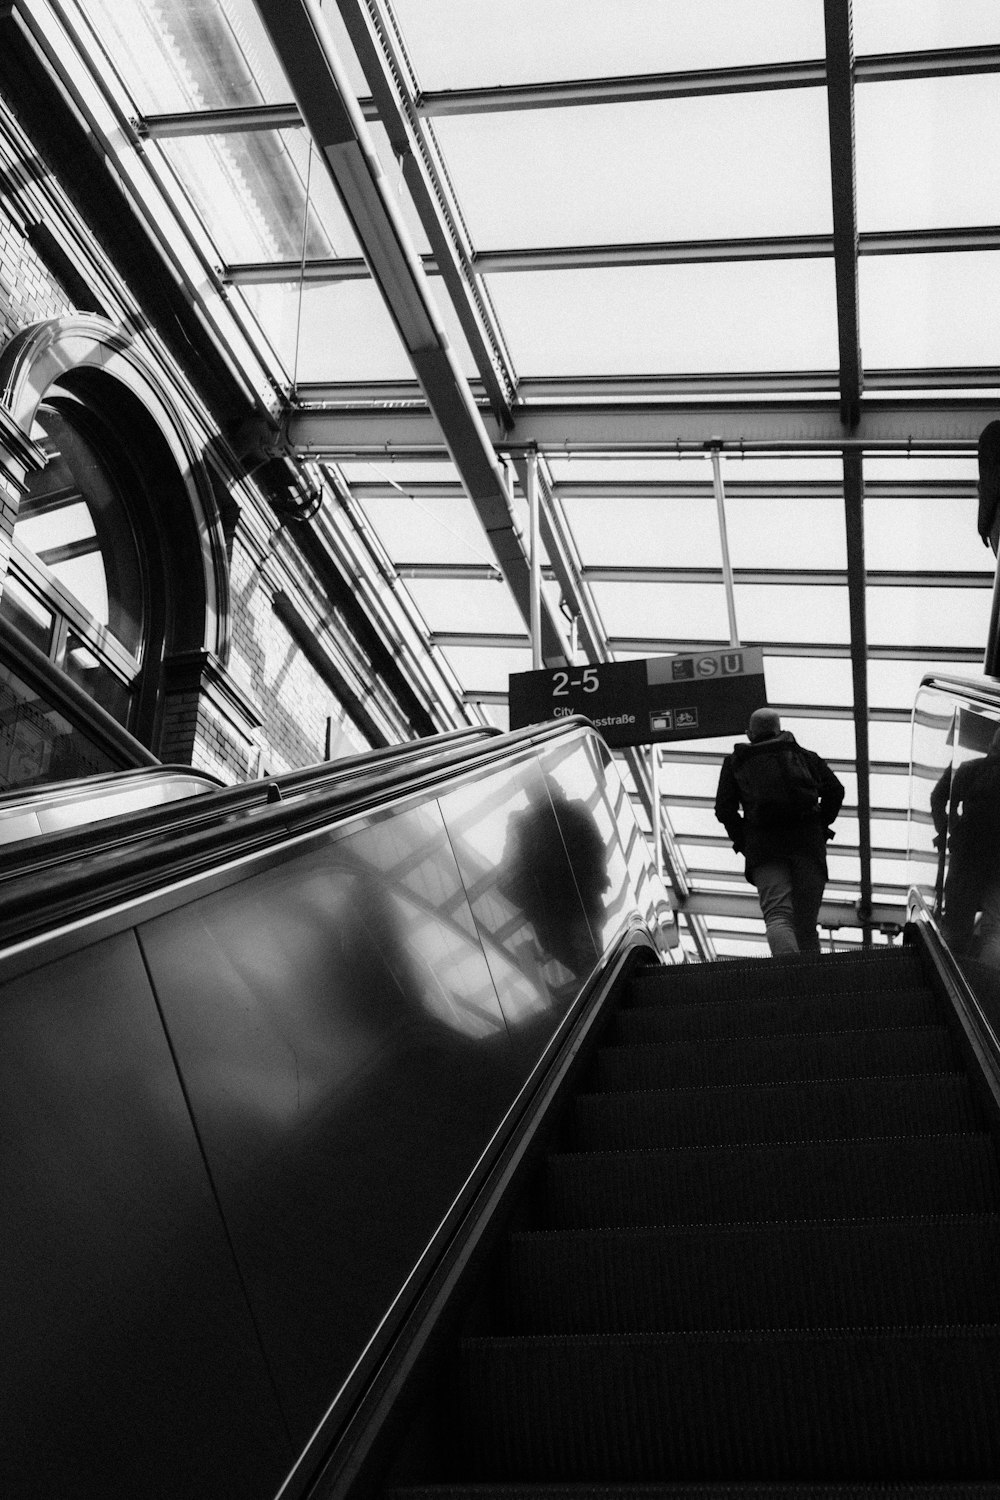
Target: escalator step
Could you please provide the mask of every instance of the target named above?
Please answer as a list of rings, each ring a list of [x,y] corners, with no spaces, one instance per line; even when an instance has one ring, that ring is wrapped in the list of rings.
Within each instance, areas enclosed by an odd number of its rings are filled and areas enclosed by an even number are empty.
[[[814,957],[808,955],[779,959],[764,958],[715,963],[643,968],[632,978],[626,992],[626,1004],[638,1004],[745,999],[750,996],[814,995],[859,989],[882,990],[918,987],[924,982],[924,972],[915,952],[907,949],[876,958],[856,955]]]
[[[649,1226],[688,1223],[995,1212],[1000,1205],[1000,1178],[992,1140],[986,1133],[942,1136],[886,1137],[862,1140],[552,1155],[545,1165],[547,1228]]]
[[[971,1216],[947,1219],[921,1218],[699,1228],[517,1233],[511,1237],[506,1275],[506,1331],[515,1334],[590,1334],[782,1328],[830,1328],[1000,1322],[1000,1217]]]
[[[740,1484],[737,1489],[730,1483],[629,1484],[583,1483],[568,1485],[531,1482],[526,1484],[476,1483],[398,1487],[386,1492],[386,1500],[996,1500],[997,1486],[992,1483],[956,1483],[844,1483],[822,1484],[768,1482]]]
[[[596,1058],[596,1091],[630,1090],[858,1077],[954,1070],[959,1062],[948,1028],[941,1026],[868,1031],[850,1030],[838,1033],[786,1035],[760,1038],[748,1036],[602,1048]]]
[[[749,999],[722,1005],[715,1003],[687,1003],[633,1006],[616,1012],[611,1037],[618,1044],[718,1037],[737,1034],[767,1035],[942,1024],[942,1007],[928,988],[828,995]]]
[[[990,1326],[852,1333],[708,1334],[469,1340],[461,1348],[458,1420],[464,1449],[459,1470],[482,1481],[514,1480],[530,1482],[708,1480],[858,1481],[986,1479],[1000,1472],[1000,1329]]]
[[[698,1088],[578,1095],[573,1104],[568,1140],[576,1150],[627,1150],[694,1145],[838,1138],[904,1133],[909,1135],[951,1133],[977,1129],[977,1111],[968,1078],[963,1074],[934,1073],[912,1076]]]

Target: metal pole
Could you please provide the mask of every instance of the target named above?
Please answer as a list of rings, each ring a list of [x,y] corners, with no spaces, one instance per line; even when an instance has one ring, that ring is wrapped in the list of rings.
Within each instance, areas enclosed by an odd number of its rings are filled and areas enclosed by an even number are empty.
[[[527,457],[527,495],[529,511],[530,623],[533,671],[543,667],[541,639],[541,569],[539,513],[538,450],[531,450]]]
[[[662,880],[663,872],[661,814],[659,776],[660,764],[658,748],[657,744],[650,744],[651,808],[652,833],[656,873]]]
[[[733,574],[728,545],[724,489],[721,468],[721,439],[712,439],[710,445],[710,455],[713,472],[713,480],[717,509],[721,549],[730,633],[730,644],[735,647],[740,644],[736,617]]]

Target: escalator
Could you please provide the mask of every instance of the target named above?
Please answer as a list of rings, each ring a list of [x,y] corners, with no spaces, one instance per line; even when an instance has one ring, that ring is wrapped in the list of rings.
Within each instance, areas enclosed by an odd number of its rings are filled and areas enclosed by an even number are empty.
[[[987,1114],[977,1098],[959,1036],[916,944],[861,956],[744,961],[641,973],[626,985],[502,1246],[455,1355],[436,1374],[442,1402],[421,1417],[433,1439],[414,1475],[391,1478],[394,1500],[431,1500],[462,1495],[535,1496],[543,1486],[572,1485],[569,1495],[635,1495],[637,1485],[669,1485],[669,1495],[801,1494],[803,1485],[837,1486],[836,1495],[875,1495],[904,1482],[906,1495],[995,1493],[1000,1461],[1000,1174]]]
[[[934,891],[943,888],[925,792],[941,778],[938,750],[915,761],[911,815],[916,881],[903,945],[827,956],[679,965],[675,926],[633,811],[599,738],[580,721],[485,739],[433,742],[336,772],[331,767],[37,839],[0,887],[0,1113],[5,1156],[1,1373],[10,1418],[0,1425],[0,1492],[15,1497],[233,1496],[235,1500],[618,1500],[769,1495],[965,1497],[996,1495],[1000,1481],[1000,1000],[941,941]],[[929,709],[923,725],[955,746],[984,737]]]

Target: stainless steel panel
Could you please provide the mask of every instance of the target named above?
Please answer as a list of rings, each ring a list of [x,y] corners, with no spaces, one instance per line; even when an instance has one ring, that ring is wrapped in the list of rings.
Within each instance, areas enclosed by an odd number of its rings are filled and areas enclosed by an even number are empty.
[[[331,840],[143,926],[141,939],[225,1216],[294,1437],[304,1442],[366,1347],[498,1125],[519,1085],[511,1045],[438,807],[432,803],[375,823],[354,835]]]
[[[288,1444],[133,933],[116,936],[4,985],[0,991],[0,1097],[4,1158],[0,1275],[4,1289],[0,1368],[4,1415],[0,1428],[0,1492],[9,1497],[189,1497],[197,1495],[269,1496],[288,1463]]]
[[[441,807],[504,1014],[525,1066],[529,1067],[595,965],[598,952],[570,868],[547,780],[536,758],[487,774],[442,796]]]

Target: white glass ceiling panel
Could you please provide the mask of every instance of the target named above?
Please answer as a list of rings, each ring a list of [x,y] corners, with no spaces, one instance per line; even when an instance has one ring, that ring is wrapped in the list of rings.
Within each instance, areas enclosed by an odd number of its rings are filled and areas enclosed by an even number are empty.
[[[804,658],[766,655],[764,660],[765,680],[769,701],[773,703],[818,704],[846,705],[853,702],[853,682],[850,660],[834,658]]]
[[[496,560],[477,514],[467,497],[415,497],[400,492],[390,498],[366,497],[359,502],[394,563],[486,564],[495,568]]]
[[[525,627],[512,597],[505,583],[475,580],[408,580],[407,587],[431,631],[468,633],[505,633],[526,634]]]
[[[656,498],[619,497],[604,499],[585,497],[568,498],[562,501],[584,566],[639,566],[653,562],[661,567],[722,567],[717,514],[714,499],[672,499],[665,496]]]
[[[407,460],[393,459],[391,452],[387,452],[375,463],[368,459],[339,461],[337,468],[350,485],[389,481],[404,487],[408,484],[440,484],[445,492],[459,483],[457,472],[451,462],[419,459]]]
[[[339,381],[413,378],[413,371],[392,320],[373,281],[326,283],[242,285],[233,290],[241,293],[286,365],[298,381]],[[451,307],[442,294],[437,300],[455,354],[465,374],[472,376],[474,363]],[[432,295],[440,284],[432,277]]]
[[[752,7],[744,0],[665,0],[549,0],[508,0],[500,7],[492,0],[396,0],[394,8],[423,89],[438,89],[715,67],[816,57],[824,55],[822,0],[770,0],[766,8]]]
[[[870,659],[867,668],[869,702],[876,707],[912,709],[915,698],[923,676],[932,671],[961,676],[975,675],[975,665],[935,662],[929,658],[916,661],[889,661]]]
[[[789,714],[783,714],[781,720],[783,729],[791,732],[799,743],[818,752],[829,760],[848,760],[853,762],[855,754],[855,742],[853,721],[847,720],[829,720],[801,719]]]
[[[969,46],[996,42],[998,38],[997,11],[995,0],[853,0],[853,28],[855,49],[859,53]]]
[[[871,821],[871,834],[873,846],[905,850],[907,845],[907,823],[902,820],[881,819],[873,817]],[[882,781],[901,780],[903,778],[878,778]]]
[[[995,223],[1000,184],[1000,113],[997,109],[997,75],[923,79],[870,84],[856,90],[857,199],[859,228],[863,232]]]
[[[948,644],[966,647],[982,646],[986,639],[991,607],[990,590],[955,589],[893,588],[868,587],[867,592],[867,614],[868,638],[871,643],[927,646],[929,653],[946,635]]]
[[[669,799],[665,799],[668,804],[668,810],[671,823],[678,836],[683,838],[684,834],[717,835],[723,831],[722,826],[716,819],[712,810],[708,808],[669,805]]]
[[[877,773],[870,776],[870,798],[872,807],[877,809],[905,811],[908,805],[908,777],[904,775],[886,775]],[[905,829],[905,820],[900,819],[899,827]],[[905,834],[900,834],[900,838],[904,838]]]
[[[157,143],[178,176],[225,262],[288,260],[299,262],[304,252],[307,258],[360,256],[360,248],[327,173],[314,156],[310,165],[308,139],[302,131],[283,130],[166,139]]]
[[[870,721],[868,726],[870,759],[874,761],[893,761],[908,764],[910,748],[910,723],[903,722]],[[905,778],[900,777],[904,789],[903,793],[905,797]]]
[[[661,790],[667,793],[715,797],[720,769],[714,765],[709,766],[686,763],[665,763],[661,770]]]
[[[895,480],[910,481],[925,480],[940,482],[965,481],[969,486],[969,494],[974,496],[977,477],[977,465],[975,455],[964,455],[960,453],[951,453],[943,455],[919,456],[892,455],[866,455],[864,459],[865,480]]]
[[[668,640],[729,640],[725,593],[721,584],[663,584],[615,582],[595,582],[591,585],[593,596],[610,636],[637,635]]]
[[[992,582],[992,554],[983,546],[976,529],[977,499],[974,487],[970,496],[933,495],[899,498],[867,494],[865,500],[865,560],[868,570],[952,570],[988,574]]]
[[[866,364],[872,368],[994,365],[997,361],[996,321],[990,314],[1000,300],[1000,253],[991,251],[889,256],[862,256],[859,262],[859,277],[861,338]]]
[[[737,621],[743,641],[848,643],[850,638],[847,587],[791,585],[737,585],[734,590]]]
[[[827,108],[822,89],[649,101],[440,119],[434,125],[477,250],[829,232],[832,226]]]
[[[800,261],[630,267],[516,273],[486,278],[520,375],[653,373],[833,368],[838,360],[833,261]]]
[[[843,504],[839,498],[825,499],[811,496],[770,498],[746,497],[730,493],[726,497],[726,519],[731,561],[736,568],[846,568],[846,539]]]
[[[443,648],[446,657],[459,679],[469,691],[507,692],[510,674],[530,671],[532,667],[531,653],[527,645],[523,649],[487,647],[449,647]]]
[[[847,856],[839,854],[833,845],[827,845],[827,864],[830,878],[834,880],[845,881],[857,886],[860,880],[860,860],[854,856]]]

